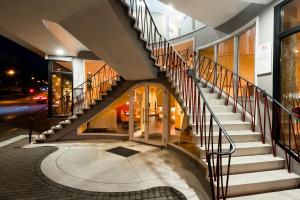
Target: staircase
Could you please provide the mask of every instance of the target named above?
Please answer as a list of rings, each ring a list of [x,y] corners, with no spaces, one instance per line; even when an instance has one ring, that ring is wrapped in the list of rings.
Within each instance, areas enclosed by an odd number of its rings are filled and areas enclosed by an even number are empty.
[[[185,54],[188,56],[180,55],[164,37],[158,31],[147,6],[144,0],[120,0],[121,5],[128,14],[133,26],[154,63],[154,67],[159,69],[158,76],[163,76],[173,88],[183,108],[189,117],[189,122],[193,132],[194,142],[200,153],[200,159],[207,170],[207,179],[211,186],[212,199],[254,199],[278,197],[287,194],[299,198],[299,194],[300,176],[292,172],[292,159],[298,161],[300,156],[297,148],[286,142],[286,137],[275,141],[274,130],[279,131],[281,135],[286,131],[281,124],[278,117],[279,123],[273,127],[270,111],[272,107],[276,117],[281,111],[288,112],[289,119],[288,123],[290,127],[299,121],[294,115],[290,113],[268,94],[253,84],[208,59],[193,52]],[[118,88],[120,78],[116,75],[109,78],[109,82],[101,82],[101,87],[95,86],[95,91],[99,98],[89,98],[90,94],[84,93],[79,94],[75,100],[75,114],[54,125],[48,130],[43,133],[38,142],[53,141],[64,136],[68,131],[72,131],[72,124],[82,124],[108,104],[105,100],[105,95],[109,96],[113,94],[110,89]],[[297,144],[296,134],[288,130],[289,142],[293,136],[295,140],[293,145]],[[285,154],[285,158],[276,155],[279,146]],[[120,91],[130,88],[129,84]],[[192,61],[188,60],[190,55],[193,55]]]
[[[42,119],[41,115],[45,112],[46,108],[44,108],[38,111],[31,116],[32,122],[31,130],[38,126],[41,133],[36,140],[37,143],[48,142],[55,141],[63,137],[73,131],[77,134],[77,129],[80,125],[89,120],[93,117],[132,86],[136,82],[132,81],[128,81],[121,79],[117,73],[111,68],[105,64],[93,75],[86,81],[77,87],[73,89],[73,102],[72,111],[70,111],[69,116],[62,118],[46,119]],[[55,104],[63,105],[65,103],[64,100],[66,95],[72,96],[72,94],[66,94],[65,96],[52,102],[53,106]],[[90,89],[86,88],[89,87]]]
[[[273,137],[272,126],[270,119],[269,101],[271,100],[282,109],[280,104],[258,87],[251,87],[250,83],[246,81],[246,91],[241,91],[240,87],[244,79],[235,74],[230,74],[227,69],[219,69],[216,64],[204,57],[194,56],[192,62],[188,64],[189,57],[183,58],[158,31],[145,2],[136,0],[120,1],[128,7],[130,19],[134,19],[134,27],[138,32],[142,40],[146,42],[147,49],[151,50],[152,57],[160,68],[160,72],[165,72],[168,80],[176,90],[183,108],[188,112],[193,132],[194,141],[200,153],[200,158],[207,169],[207,178],[211,185],[212,199],[223,199],[240,196],[241,199],[259,198],[250,195],[260,193],[265,197],[271,197],[280,193],[285,194],[299,192],[300,182],[300,176],[291,172],[291,163],[287,160],[291,160],[291,146],[283,143],[286,154],[286,159],[276,156],[276,145]],[[234,77],[237,77],[237,88],[234,88]],[[267,136],[266,126],[269,130],[271,136]],[[255,95],[250,97],[252,88]],[[270,144],[266,143],[266,138],[270,139]],[[238,92],[235,96],[233,91]],[[213,77],[215,81],[210,81]]]

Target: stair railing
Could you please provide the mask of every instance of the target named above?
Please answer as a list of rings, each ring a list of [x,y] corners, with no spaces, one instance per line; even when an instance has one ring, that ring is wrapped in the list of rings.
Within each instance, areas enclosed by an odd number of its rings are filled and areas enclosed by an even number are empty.
[[[180,56],[167,39],[162,36],[156,26],[148,8],[144,0],[120,0],[124,3],[126,3],[129,8],[129,15],[135,19],[134,26],[140,31],[140,35],[146,42],[147,47],[152,50],[151,55],[156,58],[156,65],[159,66],[162,71],[165,71],[168,77],[175,86],[182,100],[182,105],[186,107],[186,111],[191,116],[195,131],[200,137],[200,145],[205,149],[206,159],[208,164],[212,198],[215,199],[226,199],[228,191],[228,184],[230,172],[230,167],[231,157],[236,148],[234,143],[226,131],[220,123],[207,102],[199,86],[197,74],[201,69],[199,67],[191,69],[189,64]],[[217,137],[212,133],[217,132]],[[223,158],[227,158],[225,162]]]
[[[220,65],[209,58],[192,51],[188,50],[189,51],[188,55],[192,55],[192,66],[199,66],[199,76],[205,85],[212,85],[212,92],[216,91],[219,95],[220,99],[222,95],[226,99],[225,104],[232,103],[233,105],[233,111],[236,112],[238,108],[242,111],[242,120],[250,119],[252,127],[252,131],[258,131],[262,133],[262,142],[265,143],[268,139],[272,145],[273,155],[276,156],[276,144],[284,150],[285,154],[286,165],[289,172],[291,171],[291,160],[292,158],[299,163],[300,161],[300,120],[296,113],[290,111],[264,90],[254,84],[238,74],[225,67]]]
[[[52,118],[48,118],[48,105],[44,106],[40,109],[33,113],[29,117],[30,122],[29,131],[29,143],[31,143],[33,129],[37,129],[38,133],[39,133],[38,138],[42,137],[41,136],[42,132],[49,130],[51,127],[59,125],[59,122],[63,121],[75,113],[83,112],[83,108],[88,108],[95,100],[100,99],[103,94],[107,91],[115,80],[118,80],[119,77],[116,71],[114,70],[105,63],[103,66],[84,82],[75,88],[70,92],[66,94],[60,98],[52,101],[52,105],[57,104],[65,104],[67,103],[69,108],[71,109],[68,115],[64,115],[59,117]],[[70,102],[66,102],[66,99],[70,97],[70,96],[74,96],[70,100]]]

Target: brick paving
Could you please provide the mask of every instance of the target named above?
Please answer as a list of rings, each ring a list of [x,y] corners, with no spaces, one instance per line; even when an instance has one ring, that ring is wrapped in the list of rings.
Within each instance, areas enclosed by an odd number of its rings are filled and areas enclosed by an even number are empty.
[[[24,200],[47,199],[62,199],[66,200],[70,199],[107,200],[137,200],[141,199],[154,200],[186,200],[183,194],[171,187],[157,187],[145,190],[132,192],[118,192],[114,193],[102,192],[90,192],[71,188],[55,183],[42,174],[40,169],[41,161],[49,154],[57,150],[57,147],[41,147],[30,149],[24,149],[19,147],[28,143],[27,139],[24,139],[4,147],[0,148],[0,200],[7,200],[13,199]]]

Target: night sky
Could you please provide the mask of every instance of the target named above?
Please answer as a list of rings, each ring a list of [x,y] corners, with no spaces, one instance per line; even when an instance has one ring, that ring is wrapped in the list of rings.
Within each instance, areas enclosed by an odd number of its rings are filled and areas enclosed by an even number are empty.
[[[25,48],[4,37],[0,35],[0,94],[1,92],[1,88],[9,86],[20,87],[22,88],[24,93],[30,87],[36,87],[36,82],[32,81],[30,77],[35,77],[35,80],[43,80],[47,81],[47,62],[44,58]],[[8,69],[12,69],[16,71],[15,77],[7,77],[6,73]]]

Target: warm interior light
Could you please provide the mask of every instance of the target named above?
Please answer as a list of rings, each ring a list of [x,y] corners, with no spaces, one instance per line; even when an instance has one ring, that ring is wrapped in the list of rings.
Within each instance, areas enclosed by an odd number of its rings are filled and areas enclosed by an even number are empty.
[[[64,55],[64,50],[60,49],[58,49],[55,51],[56,55]]]
[[[129,101],[127,101],[126,104],[129,105]]]
[[[11,69],[12,70],[8,70],[7,73],[9,76],[13,76],[15,73],[15,71]]]
[[[32,80],[36,79],[34,78],[36,77],[31,77]]]
[[[175,106],[174,106],[172,107],[171,108],[171,112],[175,112]]]

